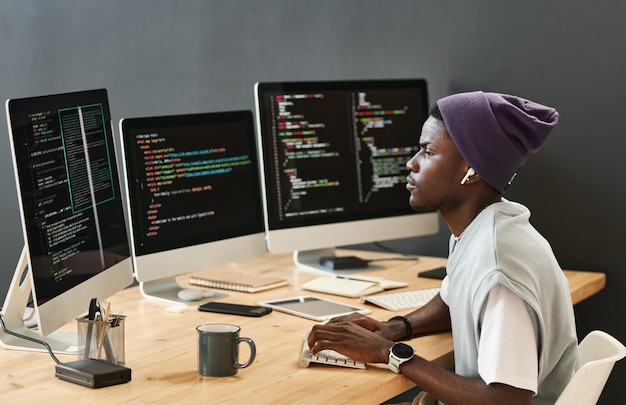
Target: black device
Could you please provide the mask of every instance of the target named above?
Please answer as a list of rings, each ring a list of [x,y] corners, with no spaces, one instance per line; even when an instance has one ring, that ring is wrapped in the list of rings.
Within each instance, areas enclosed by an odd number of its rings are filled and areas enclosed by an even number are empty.
[[[434,269],[425,271],[418,273],[418,277],[430,278],[437,279],[441,279],[445,278],[446,274],[446,268],[444,267],[439,267]]]
[[[63,380],[72,382],[92,388],[100,388],[125,383],[131,381],[131,369],[123,366],[109,363],[101,360],[91,359],[83,359],[70,362],[57,364],[55,368],[55,376]]]
[[[256,317],[260,317],[268,314],[272,312],[272,308],[260,306],[246,305],[212,301],[199,306],[198,309],[204,312],[210,312]]]
[[[319,261],[321,265],[327,268],[332,270],[353,269],[358,269],[356,268],[364,269],[368,268],[369,261],[360,258],[355,256],[331,256],[327,257],[321,257]]]

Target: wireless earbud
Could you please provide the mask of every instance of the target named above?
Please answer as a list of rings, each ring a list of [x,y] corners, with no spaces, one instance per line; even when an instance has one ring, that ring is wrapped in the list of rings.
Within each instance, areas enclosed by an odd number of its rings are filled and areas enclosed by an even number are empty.
[[[465,175],[461,181],[460,183],[462,184],[462,185],[466,183],[469,178],[470,177],[476,174],[473,168],[470,167],[467,171]]]

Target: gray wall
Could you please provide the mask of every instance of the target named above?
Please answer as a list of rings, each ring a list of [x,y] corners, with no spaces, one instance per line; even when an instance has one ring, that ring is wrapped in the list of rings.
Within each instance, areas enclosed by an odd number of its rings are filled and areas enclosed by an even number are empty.
[[[575,307],[580,337],[593,329],[604,329],[626,343],[626,326],[620,317],[624,305],[626,212],[625,167],[622,156],[626,146],[623,92],[626,88],[625,2],[618,0],[591,2],[586,0],[518,2],[491,0],[460,1],[290,0],[241,1],[94,0],[18,1],[0,0],[0,98],[7,99],[102,87],[108,88],[114,122],[124,117],[253,108],[252,87],[256,81],[423,77],[429,80],[431,101],[453,92],[481,89],[521,95],[556,107],[561,113],[560,125],[538,155],[533,155],[506,196],[530,206],[534,224],[551,242],[561,264],[566,268],[607,272],[609,282],[605,291]],[[2,221],[0,236],[0,298],[4,295],[23,243],[4,113],[0,119],[0,214]],[[445,255],[448,232],[444,227],[438,236],[395,242],[396,248],[421,254]],[[626,397],[618,383],[626,378],[626,361],[617,365],[600,403],[622,403]]]

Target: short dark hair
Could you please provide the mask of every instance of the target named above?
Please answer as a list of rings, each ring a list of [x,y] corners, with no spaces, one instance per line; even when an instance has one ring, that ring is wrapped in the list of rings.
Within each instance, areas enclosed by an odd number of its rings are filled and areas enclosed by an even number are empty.
[[[442,122],[443,122],[443,118],[440,110],[437,104],[436,103],[430,108],[429,112],[429,116],[430,116]]]

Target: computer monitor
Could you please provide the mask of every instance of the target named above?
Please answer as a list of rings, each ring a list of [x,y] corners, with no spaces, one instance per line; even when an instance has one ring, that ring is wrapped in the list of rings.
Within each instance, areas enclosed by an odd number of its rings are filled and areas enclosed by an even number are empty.
[[[45,340],[55,352],[75,352],[77,348],[77,332],[60,333],[56,331],[87,311],[92,298],[104,300],[134,282],[117,167],[113,132],[106,89],[9,100],[5,103],[25,245],[17,266],[2,309],[3,320],[9,329],[20,334]],[[3,347],[28,350],[45,350],[44,346],[0,332],[0,342]],[[32,319],[24,319],[31,296],[33,305]],[[38,326],[33,330],[31,324]]]
[[[406,163],[417,150],[422,125],[427,117],[428,108],[427,85],[424,79],[405,80],[326,81],[308,82],[268,82],[255,84],[255,102],[263,178],[263,187],[268,249],[275,253],[294,251],[295,264],[303,268],[329,270],[320,264],[320,258],[334,256],[336,246],[341,246],[427,235],[438,232],[438,219],[436,213],[416,213],[409,207],[406,186]]]
[[[266,253],[257,152],[252,111],[228,111],[220,112],[122,119],[120,123],[124,149],[123,158],[131,228],[131,249],[135,273],[143,296],[168,302],[196,305],[205,300],[190,301],[178,295],[182,287],[176,282],[176,276],[217,265],[261,256]]]

